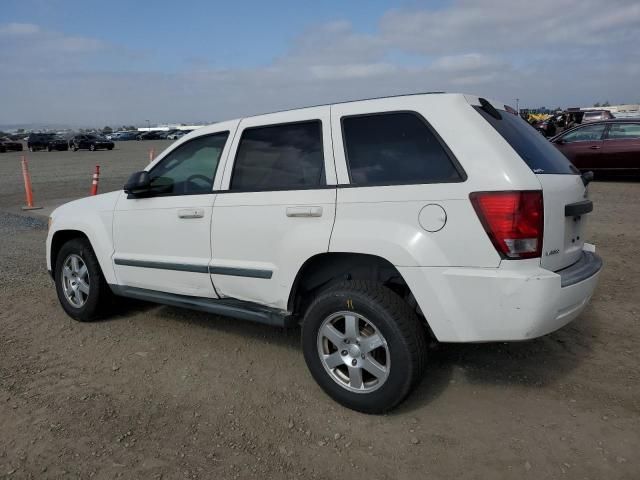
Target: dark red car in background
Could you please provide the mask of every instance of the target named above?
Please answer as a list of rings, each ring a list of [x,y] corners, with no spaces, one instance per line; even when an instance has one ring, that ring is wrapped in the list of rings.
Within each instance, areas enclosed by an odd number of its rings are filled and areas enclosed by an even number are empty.
[[[554,137],[550,140],[581,172],[590,170],[596,173],[627,175],[640,175],[640,118],[636,119],[614,119],[583,124],[566,131]]]

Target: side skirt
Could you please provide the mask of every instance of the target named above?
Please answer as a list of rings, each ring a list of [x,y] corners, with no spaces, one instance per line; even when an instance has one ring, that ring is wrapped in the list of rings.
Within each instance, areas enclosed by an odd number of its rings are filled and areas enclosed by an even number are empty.
[[[298,322],[289,312],[276,309],[249,302],[233,299],[215,299],[182,295],[119,285],[109,284],[110,288],[115,295],[151,302],[210,313],[285,328],[295,326]]]

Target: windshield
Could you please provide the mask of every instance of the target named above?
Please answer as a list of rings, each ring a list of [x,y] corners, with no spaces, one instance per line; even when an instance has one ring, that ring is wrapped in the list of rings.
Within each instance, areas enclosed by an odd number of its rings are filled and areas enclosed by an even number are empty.
[[[503,110],[497,110],[502,118],[497,118],[479,106],[475,106],[476,111],[500,134],[532,170],[535,174],[579,174],[579,172],[559,150],[532,127],[518,116]]]

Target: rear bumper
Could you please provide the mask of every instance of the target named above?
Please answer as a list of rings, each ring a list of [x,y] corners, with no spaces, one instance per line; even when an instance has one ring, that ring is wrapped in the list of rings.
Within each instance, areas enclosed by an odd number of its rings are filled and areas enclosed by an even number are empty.
[[[547,334],[561,328],[579,315],[587,305],[595,289],[602,266],[602,260],[594,252],[583,251],[581,259],[573,265],[558,272],[553,272],[540,268],[539,260],[503,262],[500,268],[458,268],[398,267],[405,278],[437,339],[446,342],[474,342],[527,340]]]

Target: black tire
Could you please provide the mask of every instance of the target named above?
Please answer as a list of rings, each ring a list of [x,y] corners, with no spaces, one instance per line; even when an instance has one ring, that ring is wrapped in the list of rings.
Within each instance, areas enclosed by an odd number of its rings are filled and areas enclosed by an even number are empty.
[[[58,252],[54,269],[54,274],[57,296],[63,308],[68,315],[76,320],[84,322],[96,320],[106,315],[113,302],[113,295],[103,276],[99,263],[89,242],[86,238],[75,238],[65,243]],[[65,296],[62,279],[62,271],[66,260],[71,254],[79,255],[87,267],[89,278],[89,293],[83,306],[79,308],[75,307]]]
[[[344,406],[364,413],[375,414],[383,413],[395,407],[404,400],[421,379],[426,365],[427,344],[426,329],[414,311],[399,296],[389,289],[377,283],[365,281],[347,281],[334,285],[319,293],[309,306],[305,314],[302,326],[302,346],[305,359],[311,374],[323,390],[336,401]],[[318,333],[324,321],[334,313],[348,310],[360,314],[373,324],[386,340],[390,357],[390,369],[386,379],[380,387],[368,393],[357,393],[349,390],[341,385],[325,370],[318,351]]]
[[[111,149],[112,151],[114,147],[113,146],[109,146],[108,148],[107,146],[107,150],[111,151]]]

